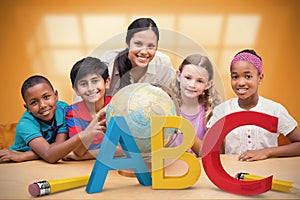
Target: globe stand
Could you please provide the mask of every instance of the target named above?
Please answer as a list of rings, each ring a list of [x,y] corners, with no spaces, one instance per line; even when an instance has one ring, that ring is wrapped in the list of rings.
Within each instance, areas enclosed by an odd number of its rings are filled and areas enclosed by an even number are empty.
[[[120,169],[119,171],[118,169],[118,174],[122,175],[122,176],[134,178],[136,177],[134,171],[131,169]],[[144,157],[145,163],[147,168],[148,168],[150,174],[150,176],[152,171],[151,162],[151,157],[150,159],[148,158],[145,159]]]
[[[133,170],[129,170],[121,169],[123,170],[118,170],[118,174],[122,175],[122,176],[134,178],[136,177],[134,171]]]

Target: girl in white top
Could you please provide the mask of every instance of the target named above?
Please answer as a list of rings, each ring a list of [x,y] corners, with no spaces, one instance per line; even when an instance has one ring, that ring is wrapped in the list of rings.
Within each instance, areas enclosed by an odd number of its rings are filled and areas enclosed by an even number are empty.
[[[226,154],[240,154],[238,159],[242,161],[249,161],[262,160],[270,157],[293,156],[300,156],[300,132],[297,126],[297,122],[291,117],[286,109],[280,104],[262,97],[258,93],[258,87],[261,83],[263,79],[262,64],[262,59],[257,55],[255,51],[246,49],[236,54],[231,63],[230,69],[231,75],[231,87],[238,97],[231,99],[217,106],[213,111],[213,115],[207,125],[208,128],[211,128],[213,124],[221,118],[229,114],[240,111],[254,111],[264,113],[278,118],[278,122],[277,133],[271,133],[264,129],[253,125],[241,126],[231,131],[226,137],[224,144]],[[282,146],[278,146],[278,138],[279,134],[285,135],[291,142],[290,144]]]

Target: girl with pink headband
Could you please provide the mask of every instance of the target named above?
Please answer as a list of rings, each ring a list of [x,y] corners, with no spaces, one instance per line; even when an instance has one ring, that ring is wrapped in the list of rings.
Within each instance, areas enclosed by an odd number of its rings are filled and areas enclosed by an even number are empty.
[[[210,119],[207,125],[208,128],[212,127],[214,123],[223,117],[234,112],[247,111],[254,111],[264,113],[275,117],[279,119],[278,122],[277,133],[271,133],[260,127],[252,125],[241,126],[233,130],[226,136],[222,151],[228,154],[239,154],[238,159],[242,161],[249,161],[262,160],[271,157],[296,156],[300,156],[300,131],[297,127],[298,123],[281,104],[265,98],[258,94],[258,87],[262,82],[264,76],[262,69],[262,58],[253,50],[246,49],[236,54],[230,64],[231,80],[231,86],[237,97],[228,100],[220,104],[214,108],[213,115]],[[278,138],[279,134],[285,135],[291,142],[290,144],[282,146],[278,146]]]

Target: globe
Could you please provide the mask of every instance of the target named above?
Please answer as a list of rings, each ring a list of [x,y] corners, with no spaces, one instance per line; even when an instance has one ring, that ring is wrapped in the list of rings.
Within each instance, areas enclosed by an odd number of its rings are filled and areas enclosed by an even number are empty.
[[[151,149],[150,116],[178,116],[178,107],[176,103],[172,99],[169,93],[166,92],[166,88],[148,83],[135,83],[127,86],[119,90],[113,97],[108,105],[106,113],[106,120],[108,125],[110,120],[113,116],[123,116],[125,119],[136,143],[144,158],[151,153]],[[175,130],[171,128],[165,128],[164,134],[165,146],[172,138]]]

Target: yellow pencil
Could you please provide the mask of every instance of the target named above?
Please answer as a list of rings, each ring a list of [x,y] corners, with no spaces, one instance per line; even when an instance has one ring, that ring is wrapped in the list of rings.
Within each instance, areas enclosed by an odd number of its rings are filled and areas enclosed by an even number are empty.
[[[292,182],[280,180],[277,180],[273,179],[272,182],[272,188],[270,189],[282,192],[293,193],[299,193],[300,191],[300,186]],[[265,178],[262,176],[258,176],[247,173],[241,172],[236,175],[236,179],[250,181],[255,180],[259,180]]]
[[[69,178],[54,180],[46,180],[35,182],[34,183],[29,185],[28,188],[29,193],[34,197],[47,195],[50,194],[67,190],[72,189],[83,186],[86,186],[88,182],[90,176],[79,176],[77,177]]]

